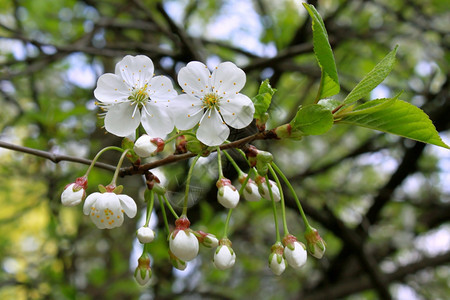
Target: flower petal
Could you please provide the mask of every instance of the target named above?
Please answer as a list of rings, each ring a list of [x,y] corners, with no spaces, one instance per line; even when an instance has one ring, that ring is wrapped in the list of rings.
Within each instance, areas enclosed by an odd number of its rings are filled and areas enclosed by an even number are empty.
[[[187,130],[192,128],[197,125],[203,115],[202,101],[194,96],[184,94],[176,96],[171,102],[170,107],[173,114],[173,119],[176,127],[181,130]]]
[[[156,76],[151,79],[150,83],[147,88],[147,91],[150,97],[151,101],[156,102],[162,102],[167,105],[173,98],[177,96],[177,92],[174,90],[172,82],[168,77],[162,76]]]
[[[135,216],[137,212],[137,207],[135,201],[130,197],[126,195],[122,194],[121,193],[118,197],[120,201],[121,206],[124,211],[127,215],[127,216],[131,218],[135,217]]]
[[[139,125],[141,118],[139,110],[135,106],[128,102],[126,102],[109,107],[104,120],[105,124],[105,129],[109,132],[115,135],[122,137],[126,136],[134,132]],[[132,116],[134,112],[134,117]]]
[[[108,73],[104,74],[98,78],[97,85],[96,89],[94,91],[94,95],[96,99],[104,103],[108,104],[112,104],[120,102],[126,101],[130,93],[129,87],[125,84],[121,78],[114,74]]]
[[[210,78],[210,73],[206,65],[198,61],[194,61],[189,63],[179,71],[178,76],[178,82],[184,92],[190,95],[194,95],[200,98],[205,94],[211,92]]]
[[[221,100],[220,111],[223,118],[228,125],[234,128],[239,129],[244,128],[249,125],[252,121],[255,110],[253,103],[250,98],[242,94],[238,94],[226,99]]]
[[[169,110],[165,107],[152,103],[145,104],[145,109],[143,109],[142,114],[141,122],[147,134],[153,137],[164,137],[173,130],[174,126],[173,117],[169,114]]]
[[[128,87],[141,88],[150,82],[154,72],[154,67],[153,63],[150,58],[144,55],[139,55],[135,56],[127,55],[121,61],[116,64],[115,74],[121,76],[126,83],[130,86]]]
[[[211,83],[215,92],[222,97],[224,97],[238,93],[244,86],[246,81],[246,75],[244,71],[236,66],[234,63],[228,62],[224,62],[219,64],[213,72],[212,77]]]
[[[196,134],[197,138],[203,143],[209,146],[216,146],[221,144],[228,138],[230,131],[227,125],[223,121],[216,109],[206,111],[200,123]]]
[[[83,207],[83,212],[85,215],[89,215],[92,209],[92,207],[94,207],[98,197],[102,194],[98,192],[96,192],[91,194],[85,199],[85,201]]]

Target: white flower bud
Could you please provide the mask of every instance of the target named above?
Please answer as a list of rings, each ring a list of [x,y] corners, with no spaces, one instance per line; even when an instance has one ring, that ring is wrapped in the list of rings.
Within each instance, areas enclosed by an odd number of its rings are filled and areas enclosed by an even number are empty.
[[[236,257],[235,253],[231,247],[226,245],[220,245],[216,250],[214,254],[213,262],[216,268],[223,270],[230,268],[235,264]]]
[[[258,186],[256,184],[253,180],[249,179],[243,191],[244,198],[248,201],[257,201],[261,200],[261,196],[258,190]]]
[[[284,249],[284,255],[288,264],[295,269],[299,269],[300,268],[306,263],[307,257],[307,252],[304,245],[298,241],[294,241],[291,245],[286,245]]]
[[[143,244],[152,242],[154,239],[155,235],[152,229],[148,228],[150,227],[142,226],[144,227],[140,227],[137,231],[137,237],[139,241],[139,242]]]
[[[169,242],[169,246],[172,253],[178,258],[183,261],[189,261],[194,259],[198,254],[199,248],[199,244],[196,236],[188,230],[176,230],[170,235]]]
[[[61,195],[61,201],[64,206],[75,206],[81,203],[85,196],[85,191],[82,187],[77,190],[76,185],[76,183],[72,183],[66,187]]]
[[[136,140],[134,147],[134,151],[138,156],[143,157],[148,157],[155,153],[156,152],[158,148],[156,144],[152,142],[152,138],[148,135],[144,134]]]
[[[204,245],[209,248],[214,248],[218,246],[219,242],[216,236],[212,234],[208,234],[205,238],[203,244]]]
[[[217,196],[218,200],[218,202],[226,208],[235,208],[239,202],[239,193],[234,186],[228,185],[226,185],[220,188],[219,188]]]
[[[273,273],[278,276],[282,274],[286,268],[287,264],[283,256],[272,252],[269,261],[269,266]]]
[[[280,192],[277,185],[274,181],[270,180],[269,181],[269,182],[273,197],[275,202],[279,202],[281,200],[280,193]],[[266,182],[262,182],[259,191],[261,196],[266,199],[268,200],[272,200],[271,199],[268,187]]]

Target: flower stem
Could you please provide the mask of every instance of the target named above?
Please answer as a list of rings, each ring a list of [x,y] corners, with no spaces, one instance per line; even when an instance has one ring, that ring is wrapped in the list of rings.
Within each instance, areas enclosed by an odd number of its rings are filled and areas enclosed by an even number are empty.
[[[283,226],[285,235],[289,235],[289,231],[287,225],[286,213],[285,204],[284,194],[282,188],[280,181],[277,175],[271,166],[272,165],[269,165],[269,169],[276,182],[280,192],[280,198],[282,213]],[[268,186],[269,187],[270,187],[269,183]]]
[[[279,175],[285,183],[289,189],[292,194],[297,205],[302,218],[306,228],[308,228],[312,226],[310,226],[302,207],[300,202],[292,186],[286,177],[282,172],[276,165],[273,161],[271,164],[271,166]]]
[[[200,157],[200,155],[197,155],[194,159],[189,170],[187,178],[186,185],[184,201],[182,213],[182,216],[186,216],[187,214],[188,199],[189,193],[190,183],[194,168],[196,163]]]
[[[229,224],[231,217],[231,216],[233,209],[229,209],[229,210],[226,221],[224,228],[224,231],[223,238],[227,238],[227,236]]]
[[[221,155],[221,151],[219,147],[216,147],[217,154],[218,168],[219,176],[219,180],[223,178],[224,178],[223,173],[222,164]]]
[[[121,167],[124,159],[125,158],[127,153],[130,149],[125,149],[127,150],[124,150],[120,158],[116,168],[115,172],[113,176],[113,178],[110,184],[115,186],[116,185],[116,181],[118,177],[120,170]]]
[[[179,218],[177,214],[174,210],[170,204],[170,203],[166,197],[165,193],[164,195],[162,195],[163,198],[168,208],[176,219],[178,219]]]
[[[99,151],[94,158],[91,163],[88,169],[85,174],[86,178],[87,177],[92,169],[96,162],[103,153],[109,150],[116,150],[121,152],[125,151],[123,149],[118,147],[112,146],[108,146]]]
[[[272,189],[270,185],[268,176],[266,174],[265,178],[272,204],[273,212],[274,216],[274,220],[276,233],[276,240],[277,242],[281,242],[281,238],[279,228],[277,214],[276,204],[273,196]],[[286,225],[285,228],[285,232],[287,228],[287,226]],[[283,218],[284,220],[282,221],[285,221],[285,218]],[[282,223],[285,224],[285,222]]]
[[[144,226],[148,227],[150,220],[153,209],[154,201],[154,193],[151,189],[150,194],[150,199],[147,203],[146,220],[145,224]]]
[[[168,223],[167,217],[163,200],[162,200],[160,195],[158,195],[158,199],[160,203],[161,210],[164,222],[166,231],[166,234],[169,235],[170,233],[170,231]],[[165,196],[163,196],[164,198],[165,200]]]
[[[225,155],[229,161],[233,166],[239,175],[243,173],[243,172],[240,168],[235,161],[227,151],[222,151]]]

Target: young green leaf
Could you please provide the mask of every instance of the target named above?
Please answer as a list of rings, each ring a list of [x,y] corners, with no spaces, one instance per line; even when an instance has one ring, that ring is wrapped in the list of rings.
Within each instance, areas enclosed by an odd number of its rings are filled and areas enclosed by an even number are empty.
[[[330,110],[323,106],[318,104],[312,104],[301,107],[298,111],[294,119],[290,123],[293,130],[299,130],[306,135],[318,135],[323,134],[331,128],[333,124],[333,115]]]
[[[258,94],[254,97],[253,98],[252,100],[254,104],[255,108],[254,118],[257,119],[263,119],[265,116],[265,114],[270,106],[272,97],[276,91],[276,90],[271,87],[268,79],[267,79],[261,83]]]
[[[439,146],[450,149],[441,139],[433,124],[427,115],[422,110],[415,106],[402,100],[399,100],[395,99],[379,99],[370,101],[355,108],[352,112],[347,114],[336,120],[338,124],[342,123],[355,125],[369,128],[405,137],[411,139]]]
[[[396,46],[394,50],[389,53],[368,73],[355,87],[346,97],[343,102],[345,104],[350,104],[360,99],[371,91],[382,82],[388,75],[391,71],[394,65],[395,61],[395,57],[398,46]]]
[[[340,91],[339,81],[334,58],[324,23],[321,17],[313,5],[304,3],[302,4],[308,12],[312,19],[313,39],[314,52],[322,71],[321,80],[316,102],[321,99],[335,95]]]

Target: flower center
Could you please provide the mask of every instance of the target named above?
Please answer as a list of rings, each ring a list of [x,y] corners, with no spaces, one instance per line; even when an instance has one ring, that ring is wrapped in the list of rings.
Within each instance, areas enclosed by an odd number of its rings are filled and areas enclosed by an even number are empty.
[[[147,83],[145,86],[139,89],[133,89],[131,95],[127,98],[133,102],[133,104],[137,104],[140,109],[148,100],[149,98],[149,96],[147,92]]]
[[[208,93],[210,94],[206,94],[203,99],[203,107],[209,109],[215,108],[219,108],[220,99],[221,99],[217,94],[213,93]]]

